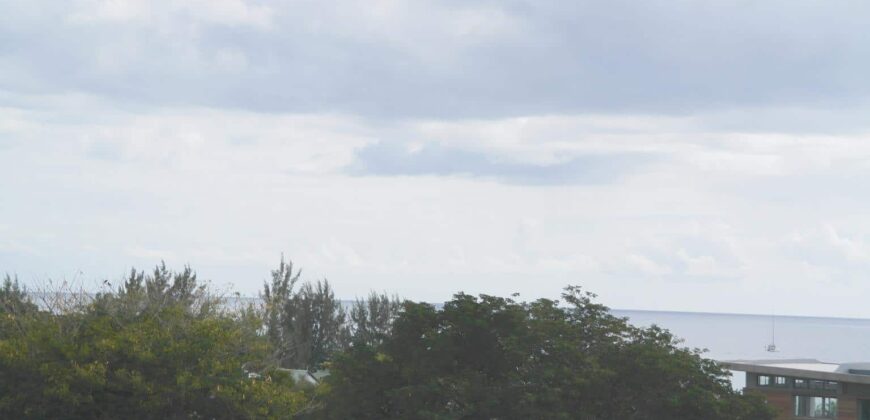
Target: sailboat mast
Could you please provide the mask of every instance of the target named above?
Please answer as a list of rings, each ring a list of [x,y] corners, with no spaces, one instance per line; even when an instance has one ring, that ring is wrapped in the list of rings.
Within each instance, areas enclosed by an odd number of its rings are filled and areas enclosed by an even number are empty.
[[[776,326],[775,319],[775,315],[772,315],[772,337],[771,341],[775,346],[775,330]]]
[[[775,352],[777,351],[775,341],[775,329],[776,325],[775,320],[775,314],[771,314],[771,343],[767,346],[766,350],[769,352]]]

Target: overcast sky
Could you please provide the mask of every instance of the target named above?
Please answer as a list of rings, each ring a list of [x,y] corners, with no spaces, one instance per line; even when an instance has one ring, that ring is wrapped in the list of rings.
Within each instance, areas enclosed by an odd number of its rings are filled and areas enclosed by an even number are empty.
[[[16,273],[28,285],[63,280],[93,284],[117,280],[132,266],[146,269],[163,260],[176,269],[188,264],[214,283],[254,296],[284,252],[311,279],[329,278],[343,299],[383,289],[416,299],[442,301],[457,291],[552,298],[566,284],[579,284],[599,294],[603,304],[622,308],[870,317],[870,129],[870,3],[863,1],[772,0],[764,1],[323,1],[170,0],[0,1],[0,272]]]

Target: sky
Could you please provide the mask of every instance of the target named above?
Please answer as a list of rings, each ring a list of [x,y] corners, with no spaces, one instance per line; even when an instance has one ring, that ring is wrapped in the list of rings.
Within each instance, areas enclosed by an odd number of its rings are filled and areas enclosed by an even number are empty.
[[[582,285],[610,307],[631,309],[870,317],[865,297],[870,291],[870,35],[870,3],[862,1],[771,0],[767,1],[464,1],[0,0],[0,269],[33,286],[62,281],[91,285],[117,281],[132,267],[148,269],[162,260],[177,270],[188,264],[218,287],[254,297],[284,254],[311,280],[329,279],[340,298],[354,298],[375,289],[418,300],[444,301],[456,292],[555,298],[566,284]]]

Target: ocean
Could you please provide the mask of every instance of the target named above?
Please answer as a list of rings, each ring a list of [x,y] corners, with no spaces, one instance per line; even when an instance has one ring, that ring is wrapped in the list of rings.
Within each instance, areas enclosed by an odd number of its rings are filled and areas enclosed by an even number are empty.
[[[729,314],[623,310],[611,310],[614,315],[629,318],[629,322],[637,326],[648,326],[654,324],[669,330],[676,336],[684,340],[683,347],[707,349],[706,357],[718,360],[753,359],[816,359],[827,362],[847,362],[870,361],[870,319],[829,318],[811,317]],[[743,388],[745,381],[743,374],[735,372],[732,382],[736,389]],[[777,352],[766,352],[767,345],[771,343],[773,330]]]

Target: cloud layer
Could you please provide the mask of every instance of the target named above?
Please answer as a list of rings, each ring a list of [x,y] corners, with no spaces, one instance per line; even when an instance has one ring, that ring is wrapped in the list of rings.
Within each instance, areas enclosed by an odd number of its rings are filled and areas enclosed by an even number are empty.
[[[82,91],[111,97],[124,104],[181,105],[236,108],[274,112],[340,112],[390,119],[402,116],[451,118],[494,117],[572,113],[669,113],[686,115],[700,110],[726,110],[738,107],[800,107],[865,105],[870,84],[865,76],[870,50],[865,24],[869,6],[859,1],[824,3],[811,0],[713,3],[698,1],[525,2],[521,1],[399,2],[390,0],[317,2],[205,1],[80,0],[65,2],[4,2],[0,26],[3,51],[0,86],[12,92],[47,93]]]
[[[870,202],[863,193],[870,175],[867,111],[867,6],[860,2],[823,3],[806,1],[718,4],[699,2],[399,2],[109,1],[0,2],[0,156],[0,271],[16,272],[28,283],[53,278],[116,279],[132,265],[147,267],[162,259],[173,265],[190,264],[205,276],[253,295],[282,251],[314,277],[328,276],[345,298],[384,288],[417,299],[442,300],[457,291],[553,296],[567,283],[586,285],[614,307],[631,308],[870,316],[863,308],[864,274],[870,266]]]

